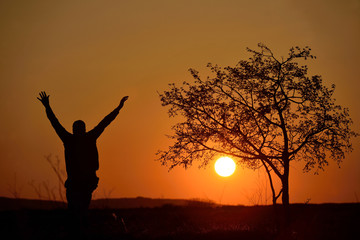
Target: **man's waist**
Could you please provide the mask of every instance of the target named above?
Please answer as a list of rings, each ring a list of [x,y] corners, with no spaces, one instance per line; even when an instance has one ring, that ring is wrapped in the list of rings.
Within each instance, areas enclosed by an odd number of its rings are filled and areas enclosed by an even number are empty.
[[[83,173],[85,172],[74,174],[68,173],[68,179],[71,180],[81,180],[85,179],[83,180],[90,179],[98,179],[98,178],[95,171],[87,173]]]

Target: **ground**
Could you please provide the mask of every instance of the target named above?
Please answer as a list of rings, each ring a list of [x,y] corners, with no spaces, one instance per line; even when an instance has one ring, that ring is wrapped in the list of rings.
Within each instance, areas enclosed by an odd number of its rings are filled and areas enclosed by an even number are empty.
[[[79,229],[71,220],[66,209],[40,210],[28,210],[24,209],[0,211],[1,232],[9,237],[1,239],[71,239],[76,236],[80,239],[184,239],[219,239],[223,240],[230,239],[304,239],[308,240],[317,239],[352,239],[360,234],[360,204],[292,204],[290,208],[290,216],[286,217],[281,206],[277,206],[276,210],[273,206],[203,206],[199,205],[193,206],[179,206],[165,205],[161,207],[149,208],[109,209],[93,209],[89,210],[87,222],[82,228],[74,233],[74,228]]]

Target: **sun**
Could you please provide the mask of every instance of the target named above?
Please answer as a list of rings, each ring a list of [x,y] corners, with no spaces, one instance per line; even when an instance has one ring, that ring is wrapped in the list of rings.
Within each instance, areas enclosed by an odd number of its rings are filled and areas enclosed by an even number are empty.
[[[227,177],[232,175],[234,172],[236,168],[236,164],[235,163],[231,158],[227,157],[222,157],[218,159],[215,164],[215,170],[217,174],[223,177]]]

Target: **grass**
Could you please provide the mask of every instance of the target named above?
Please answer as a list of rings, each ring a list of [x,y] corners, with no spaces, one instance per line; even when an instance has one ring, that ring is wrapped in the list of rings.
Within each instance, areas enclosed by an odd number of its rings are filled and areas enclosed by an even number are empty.
[[[173,239],[219,239],[223,240],[230,239],[298,239],[304,239],[308,240],[317,239],[351,239],[359,235],[360,217],[360,204],[294,204],[290,206],[291,213],[289,223],[282,217],[280,205],[277,211],[271,206],[225,206],[221,207],[197,206],[176,206],[166,205],[162,207],[148,208],[116,209],[93,209],[89,210],[87,227],[76,234],[83,239]],[[72,225],[67,211],[63,209],[45,210],[24,210],[0,211],[1,232],[8,235],[13,239],[66,239],[73,238],[75,233],[71,231]]]

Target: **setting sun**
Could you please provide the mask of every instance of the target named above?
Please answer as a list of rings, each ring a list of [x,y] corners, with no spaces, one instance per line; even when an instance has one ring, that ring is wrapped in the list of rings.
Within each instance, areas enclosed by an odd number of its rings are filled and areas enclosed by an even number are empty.
[[[231,158],[227,157],[222,157],[218,159],[215,164],[215,170],[217,174],[223,177],[227,177],[233,174],[236,168],[236,164],[235,163]]]

